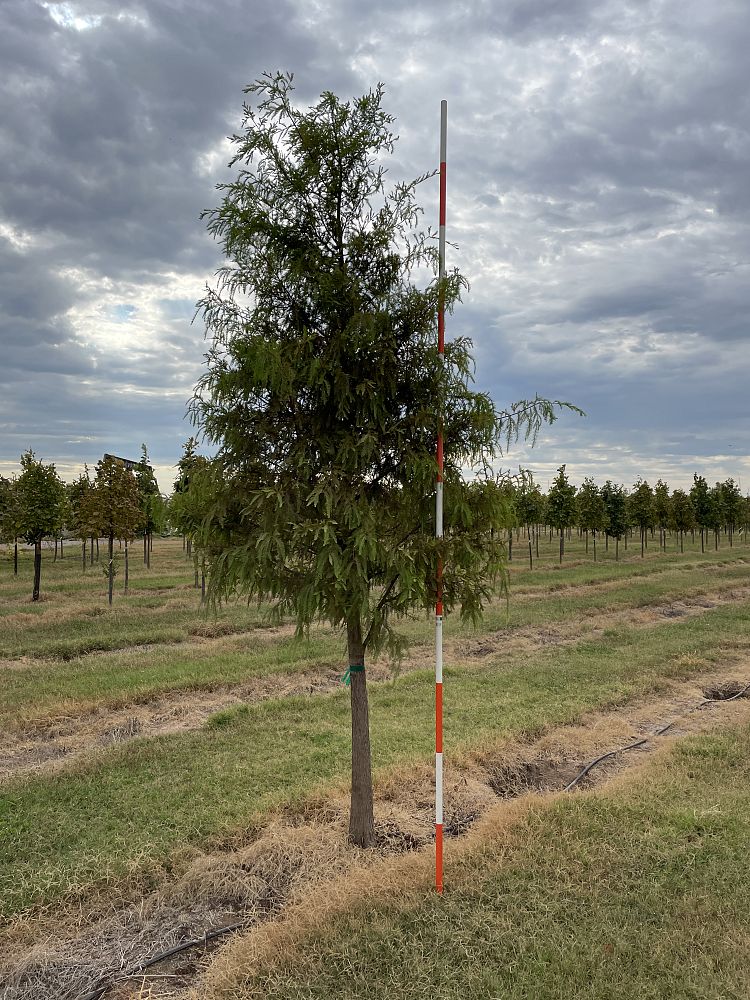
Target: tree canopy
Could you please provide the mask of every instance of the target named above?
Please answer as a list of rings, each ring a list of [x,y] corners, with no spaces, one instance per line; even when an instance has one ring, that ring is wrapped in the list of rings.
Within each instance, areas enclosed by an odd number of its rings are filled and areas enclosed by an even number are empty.
[[[504,438],[533,433],[556,415],[553,402],[535,399],[499,413],[489,396],[472,388],[471,342],[461,336],[446,344],[444,360],[438,354],[435,335],[439,300],[451,311],[467,284],[456,270],[438,283],[434,234],[420,229],[416,190],[423,178],[388,186],[383,161],[394,149],[393,118],[382,109],[382,86],[346,103],[327,91],[313,107],[302,111],[292,100],[292,77],[273,73],[246,88],[257,107],[245,104],[243,129],[232,137],[237,180],[219,186],[224,199],[204,216],[227,261],[197,307],[211,339],[206,370],[196,389],[192,411],[203,434],[217,446],[208,507],[199,542],[210,564],[210,596],[216,601],[237,590],[260,600],[274,598],[276,612],[292,614],[301,633],[318,618],[346,629],[352,688],[353,726],[366,722],[365,652],[401,648],[392,620],[415,609],[434,607],[438,553],[443,558],[443,606],[473,620],[504,575],[504,543],[489,530],[509,525],[512,514],[502,490],[494,488],[493,462]],[[440,420],[445,448],[445,536],[434,538],[435,444]],[[369,819],[351,823],[350,834],[359,844],[372,842],[371,807]],[[359,742],[360,759],[370,750]]]

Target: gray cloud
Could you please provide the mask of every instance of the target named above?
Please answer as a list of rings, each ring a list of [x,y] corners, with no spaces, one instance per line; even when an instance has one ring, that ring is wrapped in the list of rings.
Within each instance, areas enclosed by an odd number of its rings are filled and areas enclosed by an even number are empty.
[[[750,41],[750,14],[741,0],[720,0],[709,7],[697,0],[512,0],[372,5],[221,0],[70,1],[6,0],[2,8],[0,101],[0,337],[4,348],[0,387],[0,463],[12,463],[27,445],[71,465],[148,441],[166,468],[191,430],[181,419],[205,349],[200,326],[191,324],[194,303],[219,261],[198,214],[218,201],[214,183],[227,177],[225,137],[239,127],[243,87],[267,68],[295,70],[300,101],[311,102],[323,88],[354,96],[383,79],[401,138],[390,171],[394,180],[428,170],[436,161],[438,100],[449,99],[449,238],[460,247],[449,256],[472,281],[472,292],[448,326],[475,339],[479,383],[501,402],[538,392],[574,401],[589,412],[588,420],[559,422],[524,459],[545,469],[566,460],[573,474],[664,465],[677,477],[680,461],[703,460],[719,470],[725,454],[750,478],[750,449],[742,443],[750,365],[743,344],[748,332],[750,98],[745,65]],[[428,222],[436,218],[436,186],[428,181],[422,191]]]

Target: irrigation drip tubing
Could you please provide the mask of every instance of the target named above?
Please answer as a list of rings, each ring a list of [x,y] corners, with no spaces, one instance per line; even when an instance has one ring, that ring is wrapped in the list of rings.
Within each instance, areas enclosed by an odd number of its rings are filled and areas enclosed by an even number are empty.
[[[100,1000],[108,990],[116,984],[115,979],[126,979],[137,975],[149,968],[175,955],[190,949],[207,945],[211,941],[221,936],[244,927],[246,922],[242,921],[206,933],[201,937],[182,942],[124,972],[109,974],[106,982],[99,981],[93,990],[78,999],[81,1000]]]
[[[563,791],[569,791],[573,788],[596,766],[600,763],[623,752],[641,747],[657,736],[663,735],[679,721],[692,711],[696,711],[709,704],[721,704],[733,701],[741,697],[750,690],[750,682],[729,698],[707,698],[703,700],[689,712],[678,717],[648,736],[640,739],[632,743],[601,755],[586,765],[576,777],[564,787]]]

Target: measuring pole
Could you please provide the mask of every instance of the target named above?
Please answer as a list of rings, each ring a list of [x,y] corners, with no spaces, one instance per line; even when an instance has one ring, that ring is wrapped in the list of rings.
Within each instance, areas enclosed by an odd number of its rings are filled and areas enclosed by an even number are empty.
[[[435,883],[437,892],[442,894],[443,890],[443,688],[442,665],[443,648],[442,635],[443,613],[442,593],[443,589],[443,572],[442,557],[438,556],[435,625],[435,727],[435,844],[436,852]],[[441,362],[444,358],[444,300],[443,283],[445,276],[446,173],[447,127],[447,101],[443,100],[441,106],[440,155],[439,254],[438,349]],[[438,412],[437,454],[436,513],[436,538],[443,538],[443,446],[442,413]]]

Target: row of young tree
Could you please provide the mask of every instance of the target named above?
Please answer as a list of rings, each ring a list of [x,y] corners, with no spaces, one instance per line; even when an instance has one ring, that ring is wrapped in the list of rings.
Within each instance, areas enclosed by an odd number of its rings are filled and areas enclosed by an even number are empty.
[[[668,533],[673,533],[682,552],[685,534],[699,532],[702,552],[712,534],[717,549],[722,532],[726,535],[731,546],[738,530],[746,536],[750,527],[750,497],[743,496],[736,482],[731,477],[710,487],[704,477],[694,474],[692,487],[688,490],[672,489],[660,478],[653,487],[640,477],[631,489],[608,480],[601,488],[588,476],[578,489],[567,479],[566,466],[562,464],[547,494],[543,494],[530,476],[522,477],[520,484],[508,486],[514,508],[517,526],[525,528],[530,544],[536,538],[537,550],[539,533],[546,529],[559,532],[561,561],[564,553],[565,538],[575,527],[585,536],[587,553],[591,536],[595,559],[597,535],[604,536],[606,548],[614,540],[616,558],[619,558],[619,543],[633,532],[639,532],[642,556],[657,529],[660,548],[666,548]]]
[[[55,539],[55,559],[59,548],[62,557],[64,538],[80,539],[82,568],[86,568],[88,547],[89,564],[93,565],[100,538],[106,539],[108,545],[105,571],[108,579],[108,601],[112,604],[115,570],[114,541],[124,543],[124,587],[127,594],[129,579],[129,546],[136,537],[143,537],[144,562],[149,566],[153,533],[164,525],[167,508],[149,463],[147,449],[143,444],[141,462],[131,468],[120,459],[108,455],[98,462],[92,477],[87,467],[73,483],[65,484],[58,475],[54,463],[44,464],[30,449],[20,457],[20,475],[8,479],[0,476],[0,541],[13,545],[13,573],[18,574],[18,546],[20,542],[34,546],[34,570],[32,600],[39,601],[42,563],[42,543],[47,539]]]

